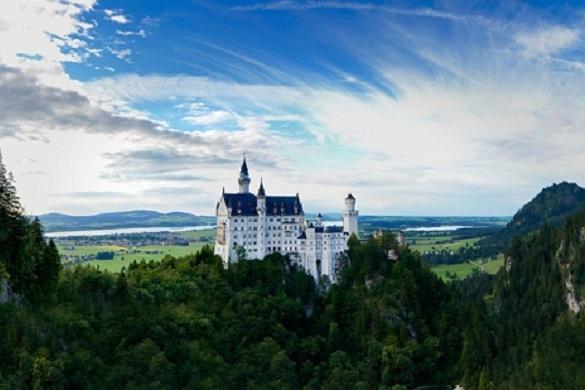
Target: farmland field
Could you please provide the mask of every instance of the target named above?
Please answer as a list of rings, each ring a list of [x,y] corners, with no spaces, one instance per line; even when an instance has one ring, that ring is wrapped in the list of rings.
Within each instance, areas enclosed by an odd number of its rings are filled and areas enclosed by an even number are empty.
[[[409,239],[409,246],[412,250],[416,250],[422,253],[426,252],[443,250],[443,249],[455,251],[464,246],[473,246],[476,242],[480,240],[480,237],[466,238],[462,240],[451,234],[447,233],[446,234],[423,236],[416,236],[415,238]]]
[[[499,255],[496,259],[483,262],[479,260],[457,264],[444,265],[439,265],[431,268],[431,270],[444,280],[447,281],[449,280],[448,274],[456,275],[457,279],[463,279],[468,276],[476,269],[481,272],[485,272],[489,274],[495,274],[504,264],[504,259],[503,255]]]
[[[94,255],[101,252],[113,251],[115,254],[113,260],[90,260],[79,264],[84,265],[89,265],[113,272],[119,272],[125,265],[126,267],[134,261],[159,261],[168,254],[174,257],[179,257],[195,253],[205,245],[204,243],[191,243],[188,246],[154,245],[135,248],[128,248],[112,246],[81,246],[75,247],[75,250],[67,250],[59,247],[60,254],[77,255]]]
[[[201,231],[188,231],[179,233],[180,237],[189,242],[189,245],[174,245],[165,243],[149,245],[134,245],[123,242],[124,238],[120,238],[120,245],[100,244],[98,238],[91,238],[96,241],[93,246],[91,243],[87,246],[87,237],[81,238],[77,240],[73,238],[58,244],[58,249],[66,266],[81,265],[95,266],[103,270],[107,270],[113,272],[119,272],[124,267],[128,267],[133,261],[159,261],[167,255],[175,257],[180,257],[195,253],[201,249],[205,244],[213,244],[214,230],[205,230]],[[100,252],[113,252],[114,256],[112,260],[99,260],[94,257]]]

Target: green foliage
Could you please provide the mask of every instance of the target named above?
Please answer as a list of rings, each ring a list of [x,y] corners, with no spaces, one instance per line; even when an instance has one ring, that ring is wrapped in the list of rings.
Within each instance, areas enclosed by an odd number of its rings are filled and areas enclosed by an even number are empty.
[[[55,286],[55,298],[38,305],[0,305],[0,377],[8,387],[69,388],[197,388],[298,389],[302,388],[353,389],[454,383],[458,375],[458,360],[462,329],[456,324],[459,304],[453,290],[438,279],[421,261],[418,254],[398,247],[393,237],[388,235],[362,243],[352,239],[346,266],[337,285],[315,285],[312,277],[280,255],[270,255],[263,260],[238,262],[226,270],[211,248],[206,246],[199,253],[178,259],[168,256],[160,262],[133,262],[124,273],[114,274],[84,267],[63,270]],[[388,259],[387,252],[394,249],[401,258],[396,262]]]
[[[576,299],[582,299],[585,288],[585,212],[569,218],[563,227],[554,229],[545,224],[527,237],[513,239],[505,252],[506,267],[493,276],[478,272],[461,281],[446,284],[423,263],[419,254],[399,246],[394,236],[385,233],[362,242],[351,236],[337,285],[324,278],[318,283],[289,259],[276,253],[261,260],[240,261],[226,269],[208,245],[195,254],[177,258],[167,255],[161,262],[133,261],[117,275],[91,267],[61,268],[56,244],[44,240],[41,222],[24,218],[13,185],[0,160],[0,282],[7,280],[18,298],[0,305],[0,388],[62,389],[92,388],[163,389],[402,389],[459,384],[473,390],[532,388],[551,389],[585,389],[585,315],[568,313],[566,303],[567,281],[573,282]]]
[[[48,243],[44,240],[42,227],[38,219],[29,222],[23,215],[23,211],[17,196],[12,176],[8,174],[0,156],[0,268],[7,277],[10,288],[15,293],[31,302],[37,302],[49,299],[57,281],[61,265],[56,247],[52,240]],[[0,275],[0,281],[4,282],[4,275]]]
[[[554,389],[580,389],[585,387],[585,375],[581,374],[585,365],[584,317],[582,313],[571,313],[567,305],[567,295],[574,291],[576,299],[581,299],[578,292],[583,290],[583,264],[585,260],[585,211],[568,218],[563,226],[553,229],[546,223],[538,231],[523,237],[514,237],[506,251],[506,267],[497,274],[491,293],[485,290],[486,284],[476,278],[473,290],[463,283],[457,286],[477,303],[479,290],[485,292],[485,308],[471,317],[470,328],[465,332],[461,362],[465,389],[488,388],[508,389],[527,388]]]
[[[100,251],[102,252],[97,252],[96,257],[97,260],[110,260],[114,259],[115,253],[111,251]]]

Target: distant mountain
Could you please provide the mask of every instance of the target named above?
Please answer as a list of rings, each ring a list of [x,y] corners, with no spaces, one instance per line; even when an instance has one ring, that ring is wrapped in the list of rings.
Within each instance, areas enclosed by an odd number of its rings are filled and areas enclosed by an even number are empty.
[[[134,211],[105,213],[87,216],[75,216],[58,213],[43,214],[38,216],[47,232],[58,231],[89,230],[135,227],[170,227],[193,226],[210,225],[215,224],[215,217],[209,216],[197,216],[189,213],[181,212],[160,213],[155,211],[139,210]]]
[[[562,182],[543,189],[539,194],[521,208],[513,217],[506,227],[493,235],[481,241],[479,245],[492,248],[495,251],[501,251],[511,240],[515,236],[525,235],[525,234],[536,231],[546,223],[553,227],[560,226],[565,220],[567,216],[572,215],[581,210],[585,209],[585,189],[574,183]]]

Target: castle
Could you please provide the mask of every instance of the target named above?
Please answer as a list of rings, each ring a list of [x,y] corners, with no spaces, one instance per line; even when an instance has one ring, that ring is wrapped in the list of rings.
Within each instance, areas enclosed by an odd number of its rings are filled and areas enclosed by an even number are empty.
[[[245,156],[238,179],[239,193],[226,193],[224,189],[216,206],[217,230],[215,253],[221,257],[226,267],[230,264],[242,259],[261,259],[272,253],[287,255],[295,262],[300,265],[318,281],[326,274],[332,282],[336,280],[339,262],[344,255],[349,237],[353,234],[358,235],[358,212],[355,208],[356,199],[350,193],[345,199],[345,208],[343,214],[343,226],[325,226],[320,213],[313,222],[306,221],[301,201],[298,193],[292,196],[267,196],[261,180],[256,196],[249,191],[251,181]]]

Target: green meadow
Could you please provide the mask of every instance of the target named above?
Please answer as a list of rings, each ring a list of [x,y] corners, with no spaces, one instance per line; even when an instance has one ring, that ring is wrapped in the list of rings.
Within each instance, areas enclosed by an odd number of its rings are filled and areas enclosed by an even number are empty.
[[[116,256],[111,260],[91,260],[84,262],[78,264],[80,265],[88,265],[97,267],[103,270],[107,270],[111,272],[120,272],[122,267],[126,267],[135,261],[159,261],[167,255],[175,257],[179,257],[195,253],[201,249],[205,244],[204,242],[192,242],[187,246],[163,245],[155,245],[132,248],[128,248],[119,246],[75,246],[73,250],[67,248],[62,246],[58,247],[59,251],[62,255],[72,255],[76,256],[95,255],[99,252],[114,252]]]
[[[440,251],[444,249],[455,251],[462,247],[469,246],[473,246],[482,237],[476,237],[464,239],[458,239],[451,234],[445,233],[447,234],[425,235],[418,235],[408,239],[409,243],[409,247],[413,250],[416,250],[422,253],[434,251]]]
[[[491,274],[495,274],[504,264],[504,257],[501,253],[495,260],[482,260],[480,259],[463,263],[446,265],[444,264],[433,267],[430,269],[445,281],[451,280],[450,279],[447,274],[456,275],[457,279],[463,279],[470,275],[475,270]]]

